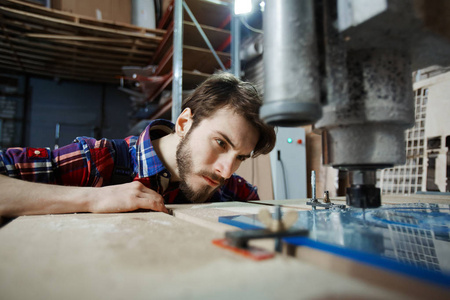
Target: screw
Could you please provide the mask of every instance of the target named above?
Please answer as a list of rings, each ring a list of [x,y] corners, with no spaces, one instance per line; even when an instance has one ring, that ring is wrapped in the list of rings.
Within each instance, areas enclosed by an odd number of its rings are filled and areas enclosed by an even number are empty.
[[[326,191],[325,190],[323,199],[324,203],[330,203],[329,193],[330,192]]]

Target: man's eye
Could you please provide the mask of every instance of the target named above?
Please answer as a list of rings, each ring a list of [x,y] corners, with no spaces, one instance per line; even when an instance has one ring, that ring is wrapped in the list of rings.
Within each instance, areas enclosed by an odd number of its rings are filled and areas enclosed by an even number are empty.
[[[216,139],[217,144],[221,147],[224,148],[225,148],[226,144],[225,142],[219,139]]]

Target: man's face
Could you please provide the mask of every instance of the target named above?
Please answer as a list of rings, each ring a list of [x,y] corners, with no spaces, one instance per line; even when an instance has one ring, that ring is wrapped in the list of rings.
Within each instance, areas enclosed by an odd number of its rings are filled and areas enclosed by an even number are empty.
[[[225,180],[231,176],[245,159],[250,157],[251,153],[254,149],[259,138],[259,133],[252,125],[241,116],[234,113],[234,111],[228,108],[224,108],[218,110],[210,117],[201,121],[195,128],[189,130],[178,146],[176,156],[178,168],[179,176],[181,180],[180,185],[180,189],[189,200],[196,203],[200,203],[206,201],[214,192],[218,188],[223,185]]]

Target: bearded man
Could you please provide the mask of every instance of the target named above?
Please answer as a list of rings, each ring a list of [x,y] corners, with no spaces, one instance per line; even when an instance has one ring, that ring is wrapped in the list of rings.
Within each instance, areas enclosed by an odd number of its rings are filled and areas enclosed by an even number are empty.
[[[213,75],[200,85],[184,102],[182,112],[174,124],[166,120],[153,120],[139,136],[130,136],[121,141],[80,137],[72,144],[53,150],[46,148],[10,148],[0,152],[0,216],[14,217],[19,215],[81,212],[110,213],[132,211],[139,209],[168,212],[164,204],[195,203],[225,201],[246,201],[259,199],[256,188],[234,173],[245,159],[268,153],[274,148],[276,138],[274,128],[264,123],[258,116],[262,102],[257,90],[249,83],[240,80],[227,72]],[[123,160],[128,167],[123,168]]]

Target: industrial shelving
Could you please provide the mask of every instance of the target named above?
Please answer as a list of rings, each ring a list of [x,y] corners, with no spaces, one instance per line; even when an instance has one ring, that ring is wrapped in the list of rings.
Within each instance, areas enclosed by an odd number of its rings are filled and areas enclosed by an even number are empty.
[[[122,65],[145,66],[152,57],[166,31],[161,29],[151,29],[135,26],[130,24],[97,19],[49,8],[26,2],[14,0],[0,0],[0,69],[4,71],[64,79],[68,79],[102,83],[117,83],[122,71]]]
[[[150,84],[150,93],[144,93],[138,89],[125,89],[131,96],[138,99],[135,110],[143,109],[150,104],[156,109],[150,114],[144,115],[135,114],[133,123],[162,117],[167,118],[175,102],[180,106],[182,94],[194,88],[217,70],[234,66],[232,57],[236,52],[232,46],[234,38],[240,35],[232,33],[235,22],[231,9],[231,1],[185,0],[172,0],[159,22],[157,29],[149,29],[123,23],[95,19],[15,0],[0,0],[0,36],[2,40],[0,47],[1,70],[23,74],[48,76],[57,79],[70,79],[102,83],[117,83],[126,80],[142,81],[141,87]],[[148,67],[152,67],[152,72],[144,72],[135,78],[125,75],[124,66],[129,66],[144,70]],[[180,7],[182,11],[181,16],[174,16],[175,7]],[[180,86],[178,94],[173,92],[174,83]],[[179,39],[176,35],[181,31],[182,45],[177,45]],[[182,62],[174,65],[173,61]],[[181,58],[173,59],[181,54]]]
[[[140,121],[137,126],[142,129],[144,123],[163,116],[168,119],[168,113],[172,110],[172,119],[178,115],[181,104],[183,91],[188,91],[193,89],[208,77],[216,71],[221,69],[225,70],[231,67],[231,49],[232,35],[231,31],[232,15],[229,2],[200,0],[174,0],[168,7],[158,25],[158,29],[166,31],[153,57],[151,64],[155,66],[154,76],[158,77],[163,79],[153,93],[147,96],[147,102],[151,103],[160,97],[162,92],[171,90],[170,99],[159,105],[149,117]],[[177,12],[177,4],[182,13]]]

